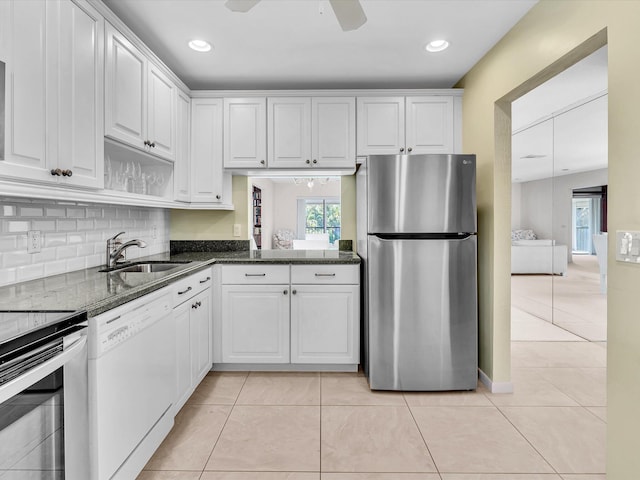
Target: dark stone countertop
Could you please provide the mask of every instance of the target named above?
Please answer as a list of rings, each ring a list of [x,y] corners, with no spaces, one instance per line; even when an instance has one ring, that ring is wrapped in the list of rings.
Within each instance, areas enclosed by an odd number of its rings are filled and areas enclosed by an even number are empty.
[[[135,273],[99,272],[103,267],[95,267],[6,286],[0,288],[0,310],[85,310],[92,317],[147,294],[216,263],[227,264],[360,264],[360,258],[353,252],[333,250],[316,251],[312,250],[275,250],[253,251],[248,250],[212,251],[177,251],[173,253],[164,253],[136,259],[131,262],[162,261],[191,262],[170,271],[150,273]]]

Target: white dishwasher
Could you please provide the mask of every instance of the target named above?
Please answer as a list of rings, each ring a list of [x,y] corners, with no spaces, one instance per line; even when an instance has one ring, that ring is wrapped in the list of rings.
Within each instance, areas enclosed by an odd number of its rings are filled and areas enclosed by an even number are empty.
[[[164,288],[118,307],[89,320],[89,379],[91,475],[92,480],[123,479],[130,480],[136,477],[173,426],[172,404],[175,393],[175,351],[174,328],[172,321],[172,297],[170,288]]]

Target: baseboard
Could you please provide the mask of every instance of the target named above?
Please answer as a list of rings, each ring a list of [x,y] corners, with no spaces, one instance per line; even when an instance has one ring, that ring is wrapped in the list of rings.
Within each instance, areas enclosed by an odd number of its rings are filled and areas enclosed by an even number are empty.
[[[491,393],[513,393],[513,382],[494,382],[480,369],[478,369],[480,381],[484,384]]]
[[[248,364],[226,363],[214,363],[212,367],[211,371],[259,371],[267,372],[271,371],[282,372],[358,372],[358,364]]]

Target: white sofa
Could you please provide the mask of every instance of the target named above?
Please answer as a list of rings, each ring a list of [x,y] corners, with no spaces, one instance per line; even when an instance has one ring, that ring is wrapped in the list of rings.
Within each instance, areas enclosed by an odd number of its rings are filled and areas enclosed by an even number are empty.
[[[541,240],[513,240],[511,250],[511,274],[549,274],[564,275],[567,271],[567,245],[556,245],[554,240],[539,239]]]

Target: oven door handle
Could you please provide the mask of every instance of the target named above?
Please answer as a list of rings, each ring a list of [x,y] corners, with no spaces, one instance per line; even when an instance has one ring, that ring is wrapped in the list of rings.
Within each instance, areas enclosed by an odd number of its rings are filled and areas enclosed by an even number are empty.
[[[72,343],[65,347],[63,351],[46,361],[40,364],[16,378],[8,382],[0,387],[0,405],[52,373],[75,357],[85,347],[87,340],[86,335],[82,335]]]

